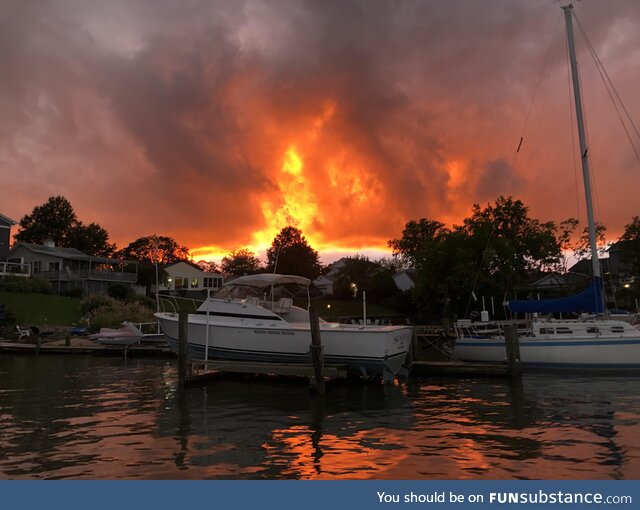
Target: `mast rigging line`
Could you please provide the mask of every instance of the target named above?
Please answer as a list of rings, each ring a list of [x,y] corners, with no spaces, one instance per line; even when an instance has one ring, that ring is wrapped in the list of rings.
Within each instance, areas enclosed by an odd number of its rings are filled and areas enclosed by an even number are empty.
[[[634,152],[636,158],[640,164],[640,152],[636,146],[620,111],[620,107],[623,110],[627,120],[640,141],[640,132],[634,122],[625,104],[620,96],[596,51],[586,33],[578,17],[574,11],[573,17],[576,21],[577,26],[596,65],[596,67],[611,101]]]

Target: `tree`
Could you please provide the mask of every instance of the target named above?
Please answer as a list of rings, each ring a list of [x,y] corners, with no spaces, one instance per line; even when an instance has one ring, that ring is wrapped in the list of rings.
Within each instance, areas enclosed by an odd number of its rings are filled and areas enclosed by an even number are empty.
[[[338,290],[337,294],[334,290],[334,295],[338,294],[338,297],[353,297],[353,290],[357,290],[357,295],[361,296],[363,291],[369,291],[371,286],[371,281],[375,274],[381,271],[382,267],[377,263],[370,260],[367,256],[361,255],[357,255],[350,257],[343,258],[344,263],[336,276],[334,289]]]
[[[115,250],[115,245],[108,242],[109,236],[106,230],[96,223],[92,223],[87,226],[79,221],[69,201],[61,196],[54,196],[49,198],[45,204],[35,207],[30,215],[25,215],[20,221],[20,230],[15,236],[16,241],[38,244],[43,244],[48,241],[53,241],[57,247],[75,248],[89,255],[108,257],[112,255]]]
[[[482,208],[477,204],[473,206],[472,213],[462,224],[448,231],[440,222],[429,220],[408,223],[401,239],[390,241],[389,245],[394,249],[394,256],[399,256],[414,263],[417,271],[417,284],[413,293],[417,310],[421,312],[420,320],[434,321],[449,315],[465,316],[474,302],[472,296],[502,296],[527,279],[530,275],[560,263],[560,246],[555,236],[556,228],[553,222],[544,223],[529,216],[527,207],[519,200],[501,196],[494,203]]]
[[[201,260],[196,263],[196,265],[204,272],[215,273],[219,272],[219,269],[216,263],[212,261]]]
[[[624,263],[628,264],[632,273],[636,278],[640,278],[640,217],[635,216],[629,224],[625,225],[625,229],[624,233],[620,239],[620,247],[621,259]]]
[[[402,238],[389,241],[388,246],[392,248],[393,256],[401,260],[404,266],[417,268],[424,263],[424,259],[431,246],[445,238],[450,232],[442,222],[423,218],[417,221],[412,220],[407,223],[402,233]]]
[[[172,237],[152,235],[139,238],[128,245],[117,253],[118,258],[150,263],[153,264],[157,262],[158,264],[167,265],[183,261],[189,260],[189,248],[179,245]]]
[[[112,257],[116,249],[116,245],[108,242],[109,238],[108,232],[96,223],[92,223],[86,226],[79,222],[73,230],[69,242],[70,246],[92,256],[101,257]]]
[[[221,270],[225,277],[238,276],[260,273],[261,266],[260,261],[253,252],[247,249],[242,249],[237,251],[232,251],[229,255],[224,257],[221,262]]]
[[[309,245],[301,230],[291,226],[287,226],[275,237],[270,248],[267,251],[267,271],[288,274],[303,276],[313,280],[321,273],[321,266],[319,259],[318,252]]]

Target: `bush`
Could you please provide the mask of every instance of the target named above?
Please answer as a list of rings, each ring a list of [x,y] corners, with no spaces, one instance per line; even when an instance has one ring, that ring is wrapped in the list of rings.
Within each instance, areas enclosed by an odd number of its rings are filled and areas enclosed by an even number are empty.
[[[80,305],[80,309],[83,316],[92,315],[96,310],[100,308],[111,307],[115,306],[116,300],[106,295],[102,294],[94,294],[89,296],[82,301]]]
[[[149,310],[156,311],[156,300],[152,298],[146,296],[138,295],[133,295],[128,301],[131,303],[136,303],[149,309]]]
[[[60,295],[68,297],[77,298],[81,299],[84,298],[84,290],[81,288],[74,288],[63,292],[62,291]]]
[[[91,330],[96,331],[104,327],[115,328],[125,321],[136,323],[152,322],[154,319],[152,311],[148,308],[139,303],[125,303],[120,301],[112,300],[112,302],[104,306],[94,309],[91,320]]]
[[[130,287],[120,283],[116,283],[109,286],[107,292],[108,296],[112,297],[112,298],[124,301],[129,299],[133,297],[133,291]]]
[[[12,276],[8,276],[0,281],[0,291],[27,293],[52,294],[53,290],[49,282],[39,277],[30,277],[28,278]]]

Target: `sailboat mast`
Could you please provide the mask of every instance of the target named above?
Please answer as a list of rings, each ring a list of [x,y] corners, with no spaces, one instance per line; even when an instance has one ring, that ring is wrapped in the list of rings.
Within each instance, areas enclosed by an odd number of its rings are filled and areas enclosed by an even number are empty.
[[[580,148],[587,214],[589,238],[591,253],[593,273],[594,277],[601,278],[601,273],[597,250],[596,237],[596,232],[590,178],[588,156],[588,151],[584,128],[584,123],[576,54],[575,49],[573,32],[572,15],[573,5],[562,6],[565,17],[569,54],[571,69],[577,122]]]

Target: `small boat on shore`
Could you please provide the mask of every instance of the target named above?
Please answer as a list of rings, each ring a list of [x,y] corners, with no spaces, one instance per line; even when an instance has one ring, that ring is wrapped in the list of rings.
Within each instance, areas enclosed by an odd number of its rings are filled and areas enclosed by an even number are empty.
[[[224,360],[281,363],[306,363],[310,361],[311,328],[308,310],[294,305],[293,298],[304,294],[310,305],[309,292],[310,280],[301,276],[273,274],[259,274],[240,277],[228,282],[213,296],[204,301],[195,312],[188,315],[188,343],[190,359],[203,360],[219,359]],[[413,328],[409,326],[329,323],[321,319],[319,326],[326,363],[345,365],[351,373],[364,376],[395,376],[402,367],[411,343]],[[178,312],[155,313],[172,350],[178,350]]]
[[[123,322],[120,328],[101,328],[99,332],[88,336],[89,339],[103,345],[108,345],[127,346],[140,343],[144,335],[141,331],[132,324],[128,322]]]

